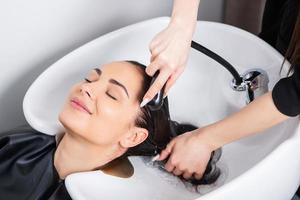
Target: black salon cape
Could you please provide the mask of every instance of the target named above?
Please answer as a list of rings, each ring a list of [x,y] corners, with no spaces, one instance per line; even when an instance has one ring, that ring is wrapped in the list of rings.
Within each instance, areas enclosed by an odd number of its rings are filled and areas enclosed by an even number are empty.
[[[53,163],[54,154],[56,147],[56,142],[55,137],[38,132],[32,129],[22,130],[5,133],[0,135],[0,200],[65,200],[71,199],[65,187],[64,180],[60,180],[60,179]]]

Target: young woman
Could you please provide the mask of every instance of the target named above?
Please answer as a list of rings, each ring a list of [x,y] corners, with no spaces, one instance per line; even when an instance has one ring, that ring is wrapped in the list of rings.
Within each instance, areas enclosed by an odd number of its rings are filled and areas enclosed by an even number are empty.
[[[180,133],[197,128],[186,125],[182,125],[170,120],[168,102],[166,98],[161,109],[157,111],[151,111],[147,106],[140,108],[142,97],[150,85],[151,79],[145,72],[145,65],[132,61],[123,61],[106,64],[99,68],[93,69],[85,79],[72,87],[64,105],[59,115],[59,120],[65,129],[64,133],[59,137],[50,136],[31,129],[17,130],[1,134],[0,139],[0,199],[18,200],[23,199],[37,200],[42,199],[71,199],[64,185],[64,178],[72,173],[95,170],[99,170],[112,175],[127,178],[133,174],[134,170],[126,156],[135,155],[154,156],[164,148],[171,138]]]

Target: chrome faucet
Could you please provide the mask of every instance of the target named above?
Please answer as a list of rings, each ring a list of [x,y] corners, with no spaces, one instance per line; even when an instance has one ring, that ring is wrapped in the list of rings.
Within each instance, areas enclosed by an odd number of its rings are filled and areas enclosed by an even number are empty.
[[[191,47],[203,53],[216,61],[226,68],[233,76],[234,78],[231,83],[232,88],[236,91],[246,91],[246,104],[248,104],[256,98],[262,95],[267,92],[268,92],[268,87],[269,79],[267,74],[264,70],[256,68],[248,70],[243,74],[241,76],[232,65],[220,56],[212,51],[201,45],[193,41],[192,40]]]
[[[236,83],[235,79],[232,80],[231,85],[234,90],[239,91],[246,91],[246,103],[248,104],[255,99],[260,96],[268,92],[268,87],[269,79],[267,74],[268,73],[261,69],[255,68],[256,69],[252,69],[248,70],[241,76],[243,80],[241,85],[236,85]]]

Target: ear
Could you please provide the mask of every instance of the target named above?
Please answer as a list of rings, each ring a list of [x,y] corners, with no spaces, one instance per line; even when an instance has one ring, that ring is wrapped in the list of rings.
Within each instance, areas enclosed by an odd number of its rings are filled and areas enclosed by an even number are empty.
[[[148,130],[144,128],[138,127],[134,127],[129,130],[129,131],[120,141],[120,145],[124,148],[130,148],[136,146],[144,141],[145,141],[148,136]]]

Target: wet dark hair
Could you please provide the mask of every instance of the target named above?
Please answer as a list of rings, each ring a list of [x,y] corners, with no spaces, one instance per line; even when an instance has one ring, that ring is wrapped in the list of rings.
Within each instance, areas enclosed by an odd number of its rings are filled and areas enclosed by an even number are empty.
[[[139,113],[135,121],[135,125],[138,127],[145,128],[148,132],[148,136],[146,140],[142,143],[136,146],[129,149],[126,153],[126,155],[143,156],[151,156],[155,155],[165,148],[166,146],[174,136],[178,135],[177,131],[173,127],[173,121],[170,120],[169,108],[168,103],[168,97],[166,97],[162,106],[159,110],[155,111],[151,111],[147,105],[141,108]],[[134,61],[126,61],[140,68],[144,79],[141,91],[139,95],[139,102],[141,102],[144,95],[150,86],[150,84],[152,77],[148,76],[145,71],[146,66],[138,62]],[[197,127],[192,126],[196,129]]]
[[[160,110],[151,111],[147,105],[141,108],[140,112],[137,117],[134,124],[138,127],[145,128],[148,132],[148,136],[146,140],[140,144],[134,147],[128,149],[124,156],[153,156],[162,151],[171,140],[173,138],[184,133],[199,128],[191,124],[181,124],[177,122],[170,119],[170,116],[168,102],[168,97],[166,97]],[[218,178],[220,174],[220,170],[216,168],[215,164],[219,158],[212,160],[214,153],[213,151],[210,161],[207,166],[206,170],[202,179],[200,180],[189,180],[193,184],[210,184],[214,182]],[[139,67],[144,78],[142,89],[139,95],[139,101],[141,102],[144,95],[150,86],[151,81],[152,77],[148,76],[145,71],[146,66],[138,62],[134,61],[125,61]]]

